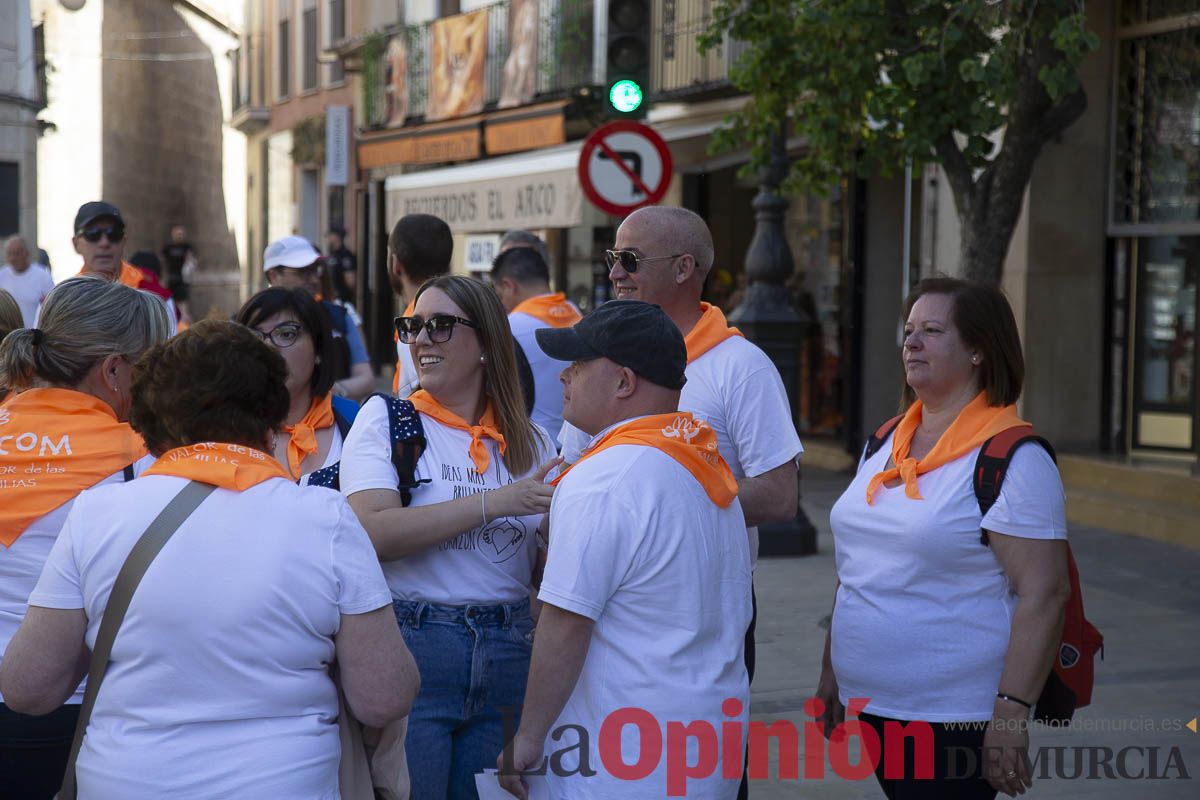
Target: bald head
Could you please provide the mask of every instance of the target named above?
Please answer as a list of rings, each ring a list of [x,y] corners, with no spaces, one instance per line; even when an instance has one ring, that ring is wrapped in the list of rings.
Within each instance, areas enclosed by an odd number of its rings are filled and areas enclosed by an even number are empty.
[[[633,212],[621,225],[632,223],[654,232],[664,244],[670,247],[672,253],[691,254],[694,258],[701,283],[714,263],[714,248],[711,233],[703,218],[688,209],[669,206],[648,206]]]
[[[15,235],[7,239],[5,245],[5,261],[18,273],[23,273],[30,265],[30,256],[27,244],[21,236]]]

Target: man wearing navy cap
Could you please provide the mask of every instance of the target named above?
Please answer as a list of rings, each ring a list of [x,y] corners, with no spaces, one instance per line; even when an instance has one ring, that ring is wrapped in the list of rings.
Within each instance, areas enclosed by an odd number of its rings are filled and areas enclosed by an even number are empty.
[[[550,512],[552,540],[538,599],[543,602],[519,728],[511,745],[498,759],[503,787],[522,798],[526,789],[516,771],[539,767],[545,755],[560,753],[546,777],[552,797],[660,798],[681,793],[669,780],[664,760],[637,751],[648,742],[639,725],[622,726],[621,761],[659,765],[636,782],[609,774],[598,752],[601,728],[609,716],[624,708],[648,712],[665,740],[667,723],[708,723],[715,734],[746,725],[750,686],[743,660],[744,633],[750,620],[750,555],[736,479],[720,455],[714,429],[678,407],[688,357],[683,335],[659,306],[637,301],[612,301],[571,327],[537,330],[537,343],[551,357],[572,363],[563,373],[565,419],[592,437],[578,460],[559,479]],[[685,780],[686,797],[733,798],[739,782],[719,768]],[[736,775],[741,776],[741,737],[734,746]],[[584,752],[594,774],[586,776],[579,770]]]

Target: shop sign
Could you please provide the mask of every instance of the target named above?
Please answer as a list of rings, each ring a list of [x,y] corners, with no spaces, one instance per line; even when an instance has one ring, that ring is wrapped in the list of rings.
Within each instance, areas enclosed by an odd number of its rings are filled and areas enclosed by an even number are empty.
[[[431,214],[444,219],[455,233],[502,231],[515,228],[565,228],[580,224],[582,219],[582,200],[575,172],[569,169],[552,172],[474,182],[407,189],[399,188],[388,191],[388,218],[392,220],[411,213]]]

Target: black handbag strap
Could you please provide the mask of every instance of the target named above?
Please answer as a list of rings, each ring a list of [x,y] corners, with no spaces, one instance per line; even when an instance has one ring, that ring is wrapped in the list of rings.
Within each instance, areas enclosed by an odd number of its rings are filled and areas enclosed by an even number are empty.
[[[181,525],[216,487],[210,484],[190,481],[164,508],[148,527],[131,550],[117,576],[104,611],[89,665],[88,680],[61,789],[57,796],[58,800],[75,800],[77,791],[75,765],[97,696],[109,662],[112,647],[133,595],[148,567]]]

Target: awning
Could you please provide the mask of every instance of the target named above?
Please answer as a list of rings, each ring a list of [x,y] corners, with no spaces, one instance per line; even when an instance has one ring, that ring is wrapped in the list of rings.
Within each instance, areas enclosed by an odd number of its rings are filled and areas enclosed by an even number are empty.
[[[428,213],[444,219],[455,233],[498,231],[516,228],[566,228],[582,224],[583,199],[576,172],[582,140],[518,154],[388,177],[385,182],[388,218],[394,220],[409,213]],[[714,129],[715,121],[654,126],[667,142],[705,136]]]

